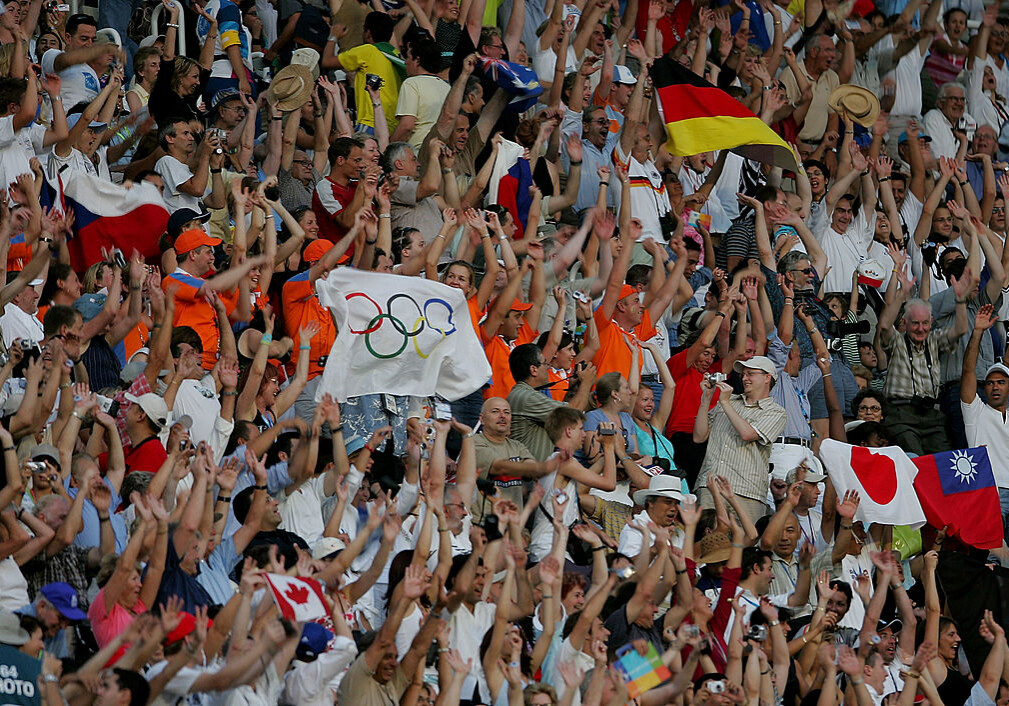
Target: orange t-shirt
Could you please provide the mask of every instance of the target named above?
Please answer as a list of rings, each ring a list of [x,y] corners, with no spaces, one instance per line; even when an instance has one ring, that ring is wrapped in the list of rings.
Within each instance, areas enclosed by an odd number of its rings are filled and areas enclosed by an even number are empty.
[[[324,366],[319,363],[320,356],[329,356],[337,334],[336,327],[327,308],[321,305],[309,279],[309,271],[305,271],[289,279],[282,287],[282,307],[286,333],[296,342],[291,354],[292,371],[296,366],[300,353],[300,343],[297,338],[299,329],[310,321],[317,321],[321,326],[320,331],[310,342],[308,378],[312,379],[323,372]]]
[[[594,317],[601,346],[592,360],[597,369],[597,377],[610,372],[618,372],[629,382],[633,358],[632,351],[627,339],[628,333],[611,319],[605,319],[601,312],[601,308],[597,308]],[[633,330],[639,341],[647,341],[656,335],[656,330],[652,324],[647,308],[643,314],[641,323]],[[639,356],[647,354],[639,347]]]
[[[535,342],[539,336],[538,331],[532,330],[527,321],[523,320],[516,339],[509,344],[502,336],[496,335],[488,340],[481,326],[479,330],[486,356],[492,369],[492,378],[490,387],[484,390],[484,399],[495,397],[507,398],[515,382],[510,370],[508,361],[510,353],[516,346]]]
[[[203,347],[202,365],[204,369],[209,370],[216,364],[220,335],[216,319],[216,310],[198,292],[205,281],[180,269],[165,277],[162,282],[163,291],[175,288],[176,305],[174,318],[172,323],[173,327],[187,326],[195,330],[200,336]],[[217,292],[229,314],[236,308],[238,301],[238,288],[228,292]]]
[[[563,402],[568,391],[570,383],[570,376],[569,372],[564,370],[558,371],[551,367],[548,370],[548,378],[550,383],[555,383],[549,389],[551,398],[557,401]]]

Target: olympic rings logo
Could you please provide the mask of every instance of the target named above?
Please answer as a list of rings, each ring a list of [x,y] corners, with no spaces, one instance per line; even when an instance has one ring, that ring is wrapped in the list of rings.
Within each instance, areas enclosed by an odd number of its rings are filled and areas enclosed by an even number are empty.
[[[435,297],[429,298],[421,304],[409,294],[400,293],[390,296],[384,309],[368,295],[362,292],[354,292],[344,296],[349,305],[352,299],[363,299],[375,308],[375,314],[369,319],[366,328],[356,329],[348,323],[348,329],[352,334],[363,335],[366,348],[377,359],[389,359],[398,357],[412,341],[415,351],[420,358],[426,359],[442,340],[458,331],[453,319],[453,308],[446,300]],[[373,336],[387,343],[392,334],[381,334],[386,320],[402,339],[393,350],[377,350]],[[420,334],[427,330],[440,334],[426,352],[422,350]],[[413,320],[412,329],[404,321]],[[428,336],[423,338],[426,344],[432,337]]]

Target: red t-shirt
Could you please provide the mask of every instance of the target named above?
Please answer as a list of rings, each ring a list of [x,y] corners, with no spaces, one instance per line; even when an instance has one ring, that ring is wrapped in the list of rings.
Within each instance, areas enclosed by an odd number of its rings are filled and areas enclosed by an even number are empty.
[[[312,200],[312,209],[316,216],[320,231],[320,237],[335,242],[341,240],[349,230],[336,222],[336,216],[351,204],[357,189],[358,181],[351,181],[345,186],[338,184],[327,177],[319,181],[314,190]]]
[[[688,348],[671,357],[667,362],[667,366],[676,384],[672,408],[665,432],[667,437],[677,432],[692,432],[701,401],[701,384],[704,374],[692,365],[687,365]],[[722,372],[722,360],[717,360],[709,367],[708,372]],[[719,393],[716,389],[711,405],[712,408],[717,401]]]
[[[167,458],[167,451],[157,436],[152,436],[133,447],[125,455],[125,464],[127,472],[142,471],[156,473]]]

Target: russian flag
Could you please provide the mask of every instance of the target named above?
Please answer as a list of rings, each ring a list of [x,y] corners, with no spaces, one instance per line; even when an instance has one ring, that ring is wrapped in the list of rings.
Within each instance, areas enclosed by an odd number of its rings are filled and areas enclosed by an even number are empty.
[[[76,271],[84,271],[91,265],[103,259],[102,249],[120,248],[128,258],[135,249],[145,259],[156,258],[161,254],[157,243],[166,230],[169,213],[161,194],[152,183],[138,182],[127,188],[74,169],[65,169],[59,172],[45,170],[46,181],[39,201],[58,211],[73,212],[75,217],[72,235],[68,243],[72,265]]]
[[[488,203],[504,206],[511,214],[516,226],[515,240],[523,239],[532,198],[528,190],[533,183],[529,160],[525,157],[526,149],[519,144],[506,140],[502,140],[492,172],[489,188]]]
[[[937,528],[948,527],[947,534],[958,537],[965,544],[982,549],[1000,548],[1003,538],[1003,530],[998,492],[986,447],[976,447],[917,457],[912,460],[919,470],[913,484],[929,524]]]

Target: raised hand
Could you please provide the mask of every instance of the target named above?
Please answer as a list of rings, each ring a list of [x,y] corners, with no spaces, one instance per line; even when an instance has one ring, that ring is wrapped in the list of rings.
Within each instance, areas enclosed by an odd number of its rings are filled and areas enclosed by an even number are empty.
[[[853,490],[849,490],[845,492],[843,499],[839,498],[836,501],[836,510],[841,516],[850,520],[853,518],[860,502],[860,497],[857,491]]]

